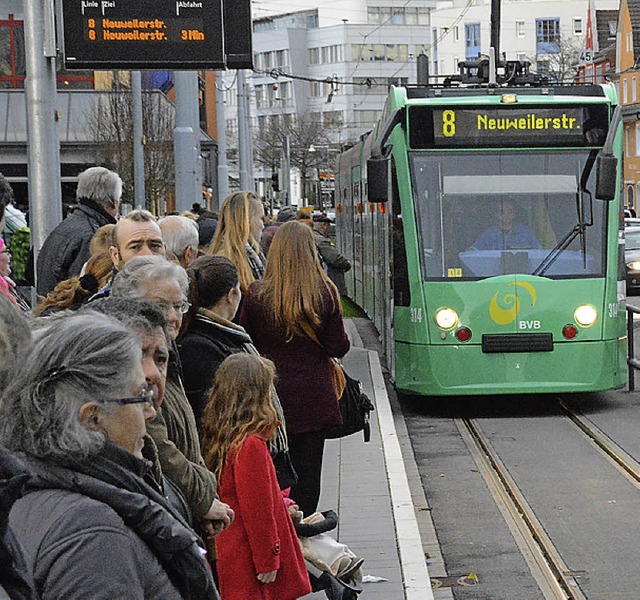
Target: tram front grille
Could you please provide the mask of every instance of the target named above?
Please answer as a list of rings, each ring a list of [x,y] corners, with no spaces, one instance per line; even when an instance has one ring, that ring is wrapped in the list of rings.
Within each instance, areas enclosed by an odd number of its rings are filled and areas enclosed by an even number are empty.
[[[534,352],[548,352],[553,350],[553,337],[551,333],[524,333],[520,334],[482,334],[482,351],[485,353],[511,353]]]

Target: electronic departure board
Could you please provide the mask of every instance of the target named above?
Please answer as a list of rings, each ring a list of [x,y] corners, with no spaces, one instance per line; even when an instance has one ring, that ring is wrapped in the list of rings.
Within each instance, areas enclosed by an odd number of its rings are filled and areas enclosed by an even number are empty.
[[[69,69],[183,69],[187,70],[224,68],[225,64],[223,43],[222,0],[62,0],[65,67]]]
[[[538,147],[579,147],[603,145],[608,128],[608,109],[606,105],[556,105],[449,106],[441,107],[409,106],[409,135],[411,148]]]

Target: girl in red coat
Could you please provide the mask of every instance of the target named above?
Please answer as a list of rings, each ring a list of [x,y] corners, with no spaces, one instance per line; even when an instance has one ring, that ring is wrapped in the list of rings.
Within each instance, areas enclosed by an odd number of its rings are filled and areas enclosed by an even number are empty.
[[[275,371],[273,363],[254,355],[241,353],[232,355],[224,360],[216,374],[212,391],[202,419],[202,449],[206,464],[218,476],[218,492],[221,499],[232,507],[235,513],[234,523],[216,538],[218,553],[217,565],[221,597],[225,600],[293,600],[312,592],[299,542],[279,488],[267,442],[275,433],[278,421],[276,412],[271,401],[270,390]]]

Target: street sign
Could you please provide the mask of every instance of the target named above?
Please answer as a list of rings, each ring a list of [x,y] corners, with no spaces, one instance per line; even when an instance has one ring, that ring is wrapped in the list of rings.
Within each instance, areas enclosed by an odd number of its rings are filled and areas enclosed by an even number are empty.
[[[175,69],[192,70],[225,68],[223,41],[222,0],[175,1],[169,0],[62,0],[62,12],[64,36],[64,59],[66,69]]]
[[[579,64],[583,64],[592,63],[593,61],[593,50],[589,49],[585,49],[580,52],[579,59]]]

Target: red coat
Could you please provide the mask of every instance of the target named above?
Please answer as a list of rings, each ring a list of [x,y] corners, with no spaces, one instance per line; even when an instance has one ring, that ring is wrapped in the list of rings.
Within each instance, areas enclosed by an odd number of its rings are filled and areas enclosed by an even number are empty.
[[[265,442],[256,436],[249,436],[235,456],[228,458],[219,483],[218,490],[221,500],[229,504],[235,512],[235,519],[231,526],[217,537],[218,560],[217,564],[221,596],[223,600],[293,600],[312,592],[301,549],[294,527],[283,500],[271,458]],[[257,574],[278,570],[275,582],[265,584],[258,582]]]
[[[344,327],[339,299],[335,293],[327,291],[324,299],[325,311],[321,316],[322,324],[316,332],[322,348],[306,335],[297,335],[287,342],[283,331],[276,327],[274,317],[257,298],[260,282],[253,282],[244,298],[239,322],[249,334],[260,353],[275,363],[278,376],[276,387],[284,412],[288,435],[296,435],[325,430],[341,424],[341,418],[338,399],[334,390],[329,356],[341,358],[349,351],[350,343]]]

